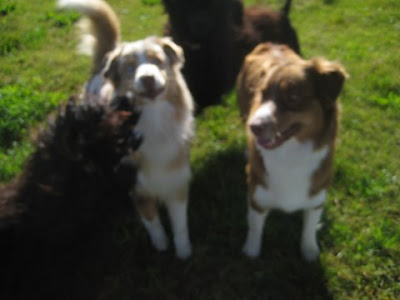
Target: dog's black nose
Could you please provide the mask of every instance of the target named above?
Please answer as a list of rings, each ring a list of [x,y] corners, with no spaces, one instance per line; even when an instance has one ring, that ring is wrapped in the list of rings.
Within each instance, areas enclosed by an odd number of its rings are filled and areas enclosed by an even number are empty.
[[[146,90],[154,90],[155,86],[155,79],[154,77],[150,75],[145,75],[147,76],[142,76],[141,79],[140,79],[143,86]]]
[[[261,134],[265,126],[262,122],[254,122],[249,125],[251,130],[252,131],[255,136],[256,134],[256,136]]]
[[[276,130],[276,125],[272,122],[268,122],[264,120],[260,119],[256,119],[258,120],[253,120],[249,125],[250,129],[253,133],[255,136],[266,135],[274,135]]]

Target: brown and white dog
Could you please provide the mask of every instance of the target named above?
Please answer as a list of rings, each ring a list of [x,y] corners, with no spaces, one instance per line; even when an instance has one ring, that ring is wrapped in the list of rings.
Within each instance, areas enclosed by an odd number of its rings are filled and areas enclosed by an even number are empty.
[[[347,75],[343,67],[338,63],[319,58],[304,60],[287,46],[264,43],[256,47],[246,58],[238,79],[238,100],[242,115],[246,121],[249,151],[249,159],[246,169],[248,185],[248,233],[243,252],[252,258],[260,255],[263,228],[268,212],[272,209],[278,209],[287,212],[302,210],[304,219],[301,241],[301,249],[304,258],[309,261],[315,260],[320,252],[317,242],[316,233],[327,191],[332,175],[332,165],[337,128],[338,106],[336,100],[341,90]]]
[[[134,193],[140,215],[154,245],[159,250],[165,250],[168,244],[166,235],[159,218],[157,206],[159,200],[166,204],[172,224],[176,254],[180,258],[186,258],[192,255],[187,223],[187,211],[189,180],[191,175],[189,161],[190,142],[194,134],[193,100],[180,71],[184,63],[183,50],[168,38],[151,37],[133,42],[119,42],[119,26],[118,19],[109,5],[102,0],[60,0],[59,5],[63,8],[74,9],[86,15],[90,20],[92,36],[96,42],[93,49],[94,57],[93,75],[86,87],[86,94],[97,94],[110,99],[123,97],[135,102],[142,113],[136,128],[143,137],[143,142],[135,155],[128,158],[138,167],[137,182]]]

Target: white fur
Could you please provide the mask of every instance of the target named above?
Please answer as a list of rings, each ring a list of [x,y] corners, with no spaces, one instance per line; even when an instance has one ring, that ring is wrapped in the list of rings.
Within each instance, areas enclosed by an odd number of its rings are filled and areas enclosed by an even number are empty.
[[[190,170],[189,165],[179,169],[170,170],[167,165],[174,159],[184,145],[191,137],[192,118],[188,116],[183,125],[178,123],[174,119],[174,107],[167,101],[160,99],[153,102],[147,103],[143,108],[136,130],[143,134],[143,142],[139,148],[138,153],[143,156],[146,165],[144,169],[140,169],[138,173],[138,186],[147,190],[155,196],[165,198],[172,193],[179,187],[188,182],[190,177]]]
[[[114,92],[114,87],[112,83],[110,81],[106,80],[102,74],[97,74],[92,77],[90,81],[88,81],[85,87],[85,93],[91,95],[95,95],[100,97],[100,99],[105,99],[108,101],[113,98],[112,97]]]
[[[159,68],[153,64],[146,63],[142,63],[137,69],[133,85],[134,90],[138,93],[142,93],[145,92],[145,88],[141,80],[143,77],[150,76],[154,78],[155,84],[155,88],[157,89],[164,88],[166,83],[166,81],[164,77],[161,73]]]
[[[263,212],[259,212],[255,210],[250,206],[248,208],[248,214],[247,218],[248,222],[248,233],[247,237],[243,251],[247,256],[254,258],[259,256],[261,249],[263,229],[266,217],[267,217],[268,211]]]
[[[319,254],[319,249],[316,238],[316,234],[320,217],[322,213],[322,208],[318,209],[313,209],[324,203],[326,196],[326,190],[323,190],[316,195],[311,197],[309,195],[311,184],[312,175],[329,152],[327,147],[315,151],[312,142],[299,143],[295,138],[291,138],[278,148],[273,150],[267,150],[257,145],[267,169],[268,175],[268,189],[261,186],[257,186],[254,193],[254,200],[258,205],[267,210],[263,212],[259,212],[255,210],[249,205],[248,212],[248,221],[249,227],[246,241],[243,249],[244,253],[251,257],[255,257],[259,256],[261,249],[263,226],[269,209],[279,209],[288,212],[292,212],[298,210],[304,210],[304,221],[301,245],[302,253],[306,260],[311,261],[315,259]]]
[[[268,101],[260,106],[260,108],[256,110],[256,111],[249,119],[248,123],[250,124],[254,121],[260,119],[261,119],[266,122],[269,122],[274,120],[275,119],[274,115],[276,110],[276,105],[274,102],[270,101]]]
[[[149,234],[152,243],[155,248],[160,251],[165,251],[168,247],[168,239],[165,233],[165,231],[162,225],[158,214],[151,220],[149,220],[143,217],[141,219],[145,227]]]
[[[83,13],[84,14],[89,15],[93,14],[94,11],[98,11],[100,6],[102,5],[101,1],[97,0],[84,0],[86,1],[78,0],[58,0],[57,3],[57,7],[61,9],[69,9],[79,11]]]
[[[132,157],[123,159],[135,163],[139,163],[136,189],[144,194],[156,197],[166,204],[171,218],[176,253],[179,258],[186,258],[190,256],[191,250],[187,222],[187,195],[182,194],[187,191],[191,174],[188,153],[189,143],[194,133],[193,100],[191,95],[180,71],[184,61],[182,49],[169,38],[164,37],[159,39],[152,37],[134,42],[119,42],[119,27],[117,17],[112,9],[105,1],[97,0],[58,0],[58,8],[77,10],[90,18],[91,22],[81,23],[84,30],[90,34],[83,37],[86,41],[84,50],[89,53],[96,53],[96,41],[105,38],[95,30],[88,30],[92,26],[99,31],[104,27],[96,28],[96,20],[103,20],[108,29],[114,31],[117,37],[112,36],[116,44],[109,47],[116,47],[103,56],[107,57],[106,65],[101,72],[96,70],[86,86],[85,93],[97,95],[106,100],[111,100],[115,95],[126,96],[137,101],[137,106],[142,106],[141,116],[136,128],[143,136],[143,143]],[[165,233],[157,213],[153,219],[148,219],[143,215],[141,216],[145,227],[149,234],[152,242],[158,250],[166,250],[168,242]],[[124,75],[123,89],[118,86],[114,87],[111,79],[107,79],[105,75],[111,66],[118,67],[117,71]],[[143,84],[143,76],[151,76],[154,80],[155,85],[150,87],[148,92]],[[173,162],[179,159],[178,155],[187,155],[180,167],[172,168]],[[169,46],[176,55],[170,62],[168,55],[164,51],[165,46]],[[157,54],[159,61],[153,61],[146,54],[149,49]],[[174,104],[176,99],[165,99],[166,95],[173,95],[183,98],[181,103]],[[135,55],[135,67],[128,62]],[[172,85],[173,92],[168,90],[168,84]],[[171,81],[176,79],[177,87]],[[182,107],[174,107],[174,105],[182,105]],[[114,61],[118,65],[111,65]]]
[[[86,18],[82,18],[77,24],[78,27],[80,32],[80,41],[78,45],[78,52],[85,55],[90,56],[94,55],[93,54],[94,49],[96,45],[96,39],[90,31],[91,25],[90,20]]]
[[[171,169],[170,164],[181,151],[183,147],[188,147],[188,144],[193,135],[193,117],[191,109],[192,105],[191,95],[187,92],[183,93],[189,101],[184,114],[184,118],[179,123],[175,117],[176,108],[169,102],[163,99],[164,94],[162,94],[155,99],[146,101],[143,106],[141,116],[136,128],[143,136],[143,142],[137,151],[139,155],[143,160],[143,166],[138,170],[137,183],[137,189],[146,191],[146,193],[156,197],[167,206],[171,221],[174,238],[175,249],[177,257],[184,259],[188,258],[191,254],[191,247],[187,222],[187,205],[188,203],[187,194],[185,199],[177,198],[182,187],[188,189],[189,182],[191,173],[189,163],[189,156],[186,162],[182,167]],[[160,240],[159,229],[153,230],[149,226],[145,226],[153,242]],[[157,228],[162,225],[157,223]]]
[[[316,233],[317,233],[320,218],[322,214],[323,210],[322,208],[318,209],[305,210],[303,213],[303,228],[301,240],[301,250],[304,258],[308,261],[312,261],[316,259],[319,255],[320,251],[318,246]]]
[[[177,256],[182,259],[188,258],[191,254],[191,247],[187,223],[187,201],[180,201],[172,198],[167,200],[166,203],[171,222],[174,238],[174,242]]]
[[[168,102],[162,99],[154,99],[146,102],[142,109],[140,119],[135,129],[142,134],[144,138],[143,142],[138,150],[145,158],[152,168],[159,169],[166,166],[171,160],[175,158],[176,154],[184,145],[184,144],[189,142],[193,134],[193,118],[188,112],[182,123],[179,123],[174,120],[175,108]]]
[[[299,143],[296,138],[292,138],[274,150],[267,150],[258,145],[257,146],[264,160],[264,164],[267,168],[268,178],[268,190],[260,186],[256,186],[255,197],[256,202],[262,207],[266,207],[291,212],[301,209],[307,209],[321,205],[325,198],[325,191],[321,192],[323,196],[319,195],[309,198],[309,192],[311,185],[311,177],[328,153],[328,147],[315,151],[312,142]]]

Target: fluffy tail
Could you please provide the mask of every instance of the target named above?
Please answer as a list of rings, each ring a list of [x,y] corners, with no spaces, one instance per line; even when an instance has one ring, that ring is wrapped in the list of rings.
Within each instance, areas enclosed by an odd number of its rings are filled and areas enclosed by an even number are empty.
[[[120,27],[118,18],[112,8],[104,0],[57,0],[57,6],[62,9],[70,9],[81,13],[86,16],[89,20],[83,20],[80,25],[83,32],[80,47],[80,51],[93,56],[93,72],[97,72],[106,53],[114,49],[119,41],[120,37]]]
[[[281,11],[283,15],[288,16],[290,11],[291,3],[292,1],[290,0],[286,0],[286,2],[284,6],[282,7]]]

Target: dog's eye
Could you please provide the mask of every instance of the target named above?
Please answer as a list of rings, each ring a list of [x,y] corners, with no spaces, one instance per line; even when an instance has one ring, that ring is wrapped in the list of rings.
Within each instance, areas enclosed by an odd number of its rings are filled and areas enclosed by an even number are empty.
[[[158,57],[153,57],[151,60],[151,62],[157,66],[161,66],[163,63],[163,61]]]
[[[300,96],[299,95],[295,95],[291,94],[293,95],[288,95],[282,99],[285,105],[288,109],[298,109],[300,106],[302,101]]]
[[[135,71],[135,67],[132,65],[128,65],[125,67],[125,71],[128,73],[133,73]]]

